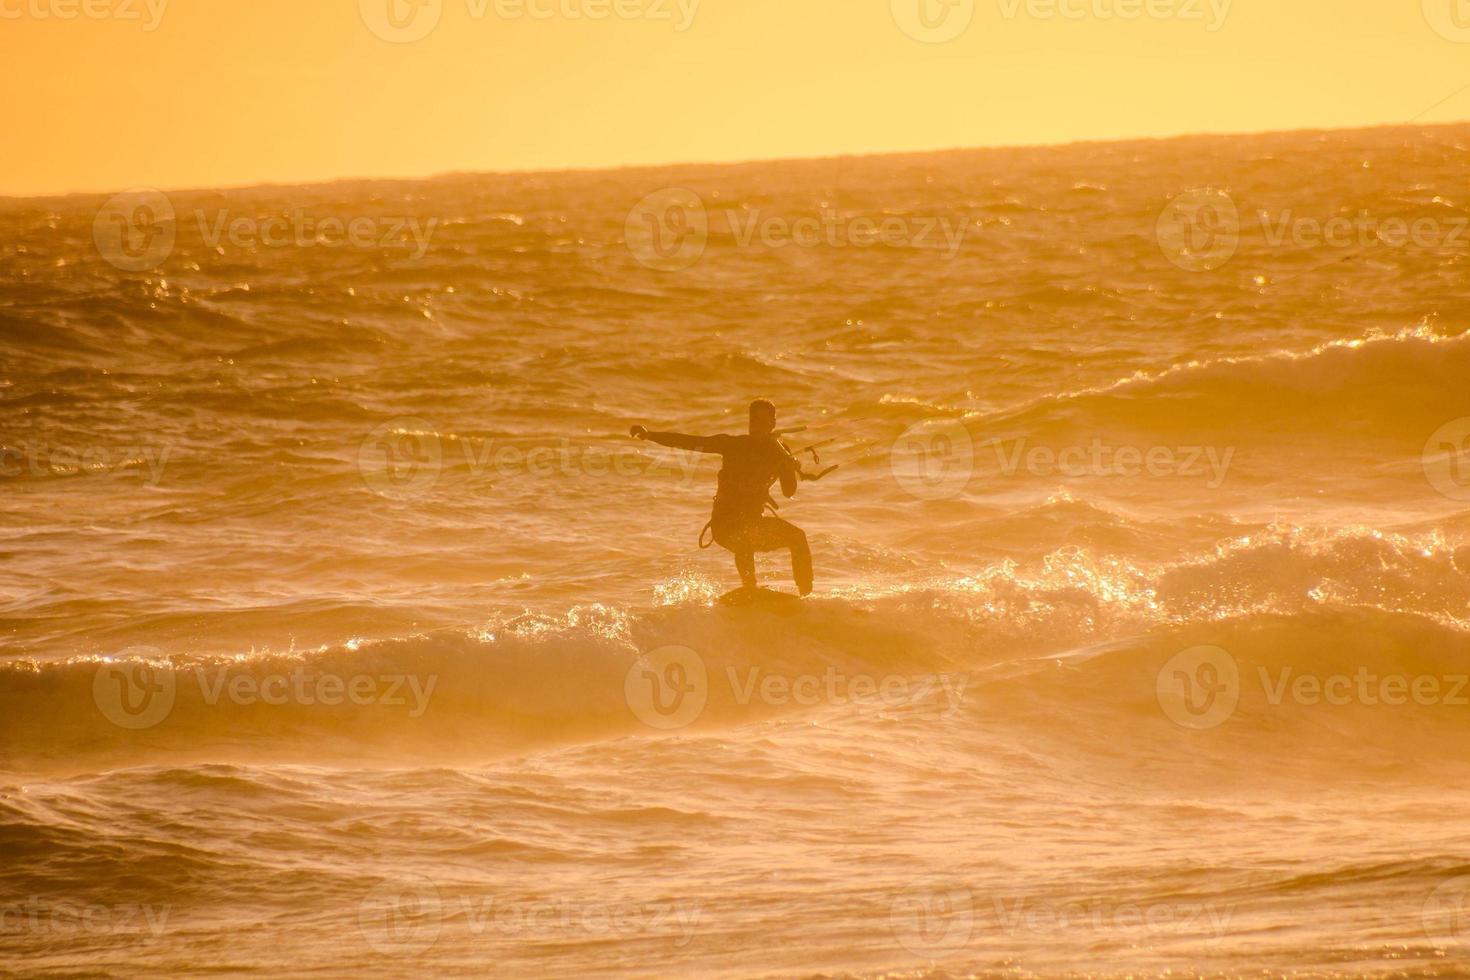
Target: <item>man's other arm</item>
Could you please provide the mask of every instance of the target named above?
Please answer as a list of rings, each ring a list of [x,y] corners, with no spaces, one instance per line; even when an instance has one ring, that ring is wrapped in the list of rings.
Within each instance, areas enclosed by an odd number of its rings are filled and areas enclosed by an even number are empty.
[[[641,426],[633,426],[629,432],[634,438],[648,441],[671,448],[706,453],[719,453],[723,451],[724,436],[698,436],[669,432],[652,432]]]

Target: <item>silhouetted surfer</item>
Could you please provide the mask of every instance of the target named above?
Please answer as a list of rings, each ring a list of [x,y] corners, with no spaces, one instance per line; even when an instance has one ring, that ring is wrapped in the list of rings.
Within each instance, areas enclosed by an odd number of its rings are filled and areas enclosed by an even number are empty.
[[[776,508],[768,493],[773,482],[779,481],[784,497],[793,497],[801,477],[811,478],[781,443],[775,431],[776,411],[771,401],[757,400],[749,408],[749,435],[718,435],[705,437],[666,432],[651,432],[642,426],[633,426],[630,435],[668,447],[721,455],[723,461],[709,526],[714,541],[733,553],[737,569],[745,589],[756,588],[754,553],[786,549],[791,550],[793,576],[801,596],[811,593],[813,586],[812,560],[806,534],[795,525],[765,513],[767,507]]]

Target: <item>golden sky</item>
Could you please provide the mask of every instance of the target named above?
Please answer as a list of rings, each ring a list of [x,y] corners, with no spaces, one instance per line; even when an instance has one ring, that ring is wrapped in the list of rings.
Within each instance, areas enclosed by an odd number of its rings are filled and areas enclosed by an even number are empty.
[[[1470,118],[1470,0],[0,0],[0,58],[7,80],[0,118],[7,141],[0,159],[0,194],[36,194],[143,186],[177,188],[359,176],[410,176],[457,170],[547,169],[1055,142],[1159,135],[1454,121]]]

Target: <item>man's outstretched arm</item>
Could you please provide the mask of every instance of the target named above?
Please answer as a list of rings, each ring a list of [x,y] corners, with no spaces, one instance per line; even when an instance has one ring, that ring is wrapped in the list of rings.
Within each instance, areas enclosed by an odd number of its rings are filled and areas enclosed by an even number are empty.
[[[670,432],[652,432],[640,425],[631,426],[630,434],[633,438],[649,441],[671,448],[707,453],[720,453],[722,436],[696,436]]]

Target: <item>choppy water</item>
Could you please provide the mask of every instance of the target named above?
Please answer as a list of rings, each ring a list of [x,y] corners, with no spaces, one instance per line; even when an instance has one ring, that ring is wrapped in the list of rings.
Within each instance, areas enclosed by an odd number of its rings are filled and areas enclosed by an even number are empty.
[[[1459,974],[1470,968],[1470,852],[1463,819],[1470,726],[1470,199],[1470,127],[1441,127],[572,174],[500,176],[0,203],[0,973],[480,972],[633,975]],[[818,593],[798,608],[721,608],[712,599],[737,583],[727,554],[696,548],[715,465],[626,439],[630,422],[694,432],[739,431],[753,396],[769,396],[839,470],[782,508],[813,540]],[[766,584],[790,587],[782,560],[761,563]]]

